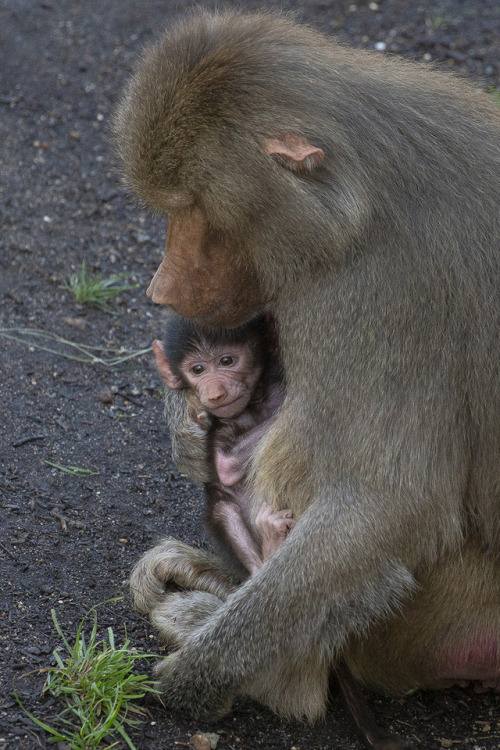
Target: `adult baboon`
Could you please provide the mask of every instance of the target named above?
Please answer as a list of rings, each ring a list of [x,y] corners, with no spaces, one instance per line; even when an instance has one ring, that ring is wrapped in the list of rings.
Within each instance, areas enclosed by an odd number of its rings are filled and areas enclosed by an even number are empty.
[[[500,359],[500,111],[467,84],[412,64],[342,47],[319,34],[273,14],[201,13],[177,25],[144,54],[117,112],[115,128],[126,180],[142,201],[170,215],[165,255],[148,291],[153,300],[206,323],[235,326],[269,305],[277,321],[287,389],[285,403],[252,461],[256,491],[276,509],[291,508],[297,525],[272,558],[243,585],[228,596],[199,591],[171,597],[172,629],[179,649],[160,668],[166,703],[199,716],[224,714],[238,692],[252,693],[286,715],[317,717],[324,711],[330,664],[342,653],[356,676],[382,690],[403,690],[471,678],[500,683]],[[165,545],[141,563],[152,608],[164,579],[194,571],[192,553]]]

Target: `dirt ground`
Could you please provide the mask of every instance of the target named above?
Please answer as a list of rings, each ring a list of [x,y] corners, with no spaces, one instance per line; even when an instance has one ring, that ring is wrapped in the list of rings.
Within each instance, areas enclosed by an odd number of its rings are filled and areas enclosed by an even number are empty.
[[[127,198],[116,177],[108,127],[114,103],[138,50],[190,3],[163,0],[1,0],[0,5],[0,243],[0,499],[1,505],[0,572],[0,748],[24,750],[49,746],[45,737],[19,709],[12,694],[12,678],[27,708],[47,721],[57,713],[53,702],[39,699],[44,676],[38,671],[50,665],[52,650],[61,644],[49,616],[53,607],[64,632],[71,637],[87,607],[125,592],[124,582],[135,559],[164,533],[203,545],[200,491],[175,472],[162,419],[161,386],[149,351],[123,365],[108,366],[74,359],[85,354],[65,341],[96,348],[93,354],[108,362],[118,352],[146,350],[161,331],[164,312],[145,297],[145,290],[161,255],[166,223],[140,212]],[[377,3],[299,0],[280,4],[296,10],[299,17],[355,45],[384,47],[390,52],[430,62],[476,77],[479,86],[500,88],[500,7],[497,0],[381,0]],[[139,750],[182,748],[196,730],[218,732],[220,749],[319,750],[360,747],[342,708],[334,697],[326,722],[315,727],[283,722],[252,702],[240,702],[231,716],[213,726],[186,720],[151,702],[151,717],[133,737]],[[499,695],[456,688],[440,693],[418,693],[401,700],[370,698],[381,721],[425,748],[500,749]],[[88,267],[105,275],[126,271],[138,287],[115,302],[116,315],[80,306],[62,286],[85,258]],[[133,644],[146,651],[159,648],[145,621],[132,612],[128,598],[100,609],[100,622],[122,636],[124,621]],[[71,476],[46,462],[94,470],[95,474]]]

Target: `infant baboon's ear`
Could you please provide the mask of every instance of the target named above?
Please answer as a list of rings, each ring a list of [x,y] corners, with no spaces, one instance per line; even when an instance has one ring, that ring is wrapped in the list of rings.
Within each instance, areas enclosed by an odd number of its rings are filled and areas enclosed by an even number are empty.
[[[174,389],[180,389],[184,384],[181,378],[174,373],[165,355],[163,343],[159,340],[154,340],[152,346],[155,356],[157,368],[163,380],[168,387]]]

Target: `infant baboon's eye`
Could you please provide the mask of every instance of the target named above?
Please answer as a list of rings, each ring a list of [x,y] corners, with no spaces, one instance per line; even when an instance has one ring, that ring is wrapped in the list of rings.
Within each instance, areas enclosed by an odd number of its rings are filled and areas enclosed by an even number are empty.
[[[225,356],[220,359],[220,364],[224,367],[228,367],[234,364],[234,357],[230,356]]]

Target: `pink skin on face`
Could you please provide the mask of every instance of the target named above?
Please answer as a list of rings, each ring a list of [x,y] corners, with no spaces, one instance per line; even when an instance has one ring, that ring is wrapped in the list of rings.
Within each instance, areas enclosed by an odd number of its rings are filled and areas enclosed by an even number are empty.
[[[235,344],[228,347],[211,347],[186,356],[182,364],[183,374],[189,384],[197,393],[202,406],[211,414],[221,419],[233,419],[241,414],[246,408],[262,373],[262,367],[254,363],[252,353],[248,346],[243,344]]]

